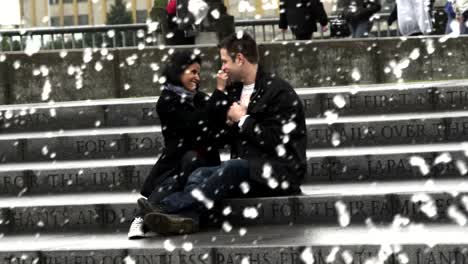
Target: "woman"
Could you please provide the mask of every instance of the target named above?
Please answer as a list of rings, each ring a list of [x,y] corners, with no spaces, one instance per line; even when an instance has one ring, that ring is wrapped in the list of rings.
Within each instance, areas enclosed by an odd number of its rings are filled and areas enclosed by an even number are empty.
[[[163,73],[167,79],[156,106],[156,110],[160,118],[165,147],[161,156],[146,179],[140,193],[146,198],[139,198],[138,203],[141,210],[133,221],[128,234],[129,239],[144,237],[143,215],[158,208],[158,202],[168,195],[183,188],[190,173],[195,169],[202,166],[215,166],[220,164],[219,152],[215,143],[215,129],[210,125],[209,114],[212,110],[209,98],[205,93],[199,91],[200,71],[201,61],[199,57],[188,51],[174,53],[166,67]]]

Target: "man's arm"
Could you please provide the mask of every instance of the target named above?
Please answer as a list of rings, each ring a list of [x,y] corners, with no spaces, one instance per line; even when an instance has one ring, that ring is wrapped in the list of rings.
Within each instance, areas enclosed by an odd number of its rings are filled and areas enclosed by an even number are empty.
[[[390,15],[387,20],[387,22],[389,26],[393,24],[397,19],[397,5],[395,4]]]
[[[312,3],[314,4],[311,4],[312,12],[314,15],[317,21],[320,23],[322,27],[326,26],[328,23],[328,17],[324,8],[323,3],[319,0],[312,0]]]
[[[284,90],[275,95],[274,98],[268,103],[270,112],[261,114],[266,116],[261,116],[254,114],[249,115],[244,121],[239,130],[239,135],[244,139],[254,144],[268,152],[275,151],[277,146],[284,143],[285,137],[287,135],[291,132],[288,128],[297,126],[294,122],[295,118],[298,114],[298,102],[294,102],[296,95],[289,94],[286,90]],[[239,116],[235,122],[240,120]]]

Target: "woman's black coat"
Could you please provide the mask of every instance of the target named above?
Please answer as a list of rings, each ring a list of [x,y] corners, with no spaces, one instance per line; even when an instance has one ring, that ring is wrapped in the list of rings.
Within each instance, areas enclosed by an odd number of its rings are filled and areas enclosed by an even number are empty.
[[[165,180],[168,177],[175,176],[181,172],[180,162],[183,156],[187,151],[194,150],[199,154],[202,155],[208,166],[214,166],[220,164],[219,152],[214,140],[216,134],[209,120],[210,113],[212,110],[209,97],[205,94],[201,92],[197,92],[193,101],[193,105],[183,99],[173,91],[163,90],[156,105],[156,110],[160,119],[165,148],[164,148],[161,156],[144,182],[141,192],[143,196],[148,197],[158,184]]]

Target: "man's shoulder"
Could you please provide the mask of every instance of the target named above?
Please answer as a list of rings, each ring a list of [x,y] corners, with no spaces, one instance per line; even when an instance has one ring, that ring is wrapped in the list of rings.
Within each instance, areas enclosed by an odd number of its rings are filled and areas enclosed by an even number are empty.
[[[288,91],[294,91],[294,89],[290,83],[276,74],[274,73],[269,73],[267,72],[262,75],[262,83],[265,87],[271,91],[273,91],[280,92],[285,90]]]

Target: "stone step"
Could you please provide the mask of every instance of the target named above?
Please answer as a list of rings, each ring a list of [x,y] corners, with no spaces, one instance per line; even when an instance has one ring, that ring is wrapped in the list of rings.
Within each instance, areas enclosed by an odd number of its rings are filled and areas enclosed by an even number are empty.
[[[163,146],[163,140],[160,126],[145,126],[143,127],[128,127],[106,128],[60,131],[49,131],[26,133],[16,133],[0,135],[0,145],[3,149],[0,153],[2,163],[11,162],[61,160],[88,159],[98,158],[103,159],[110,158],[153,156],[161,154]]]
[[[313,91],[306,89],[297,89],[297,92],[301,97],[308,116],[316,117],[325,116],[327,112],[339,114],[340,116],[378,114],[428,112],[428,111],[465,110],[468,99],[468,94],[466,90],[467,82],[464,80],[453,80],[451,81],[423,82],[407,83],[359,85],[314,88]],[[320,115],[313,114],[318,112]]]
[[[387,183],[325,184],[303,185],[303,195],[278,197],[231,199],[222,202],[213,215],[208,215],[204,222],[209,226],[224,224],[222,228],[227,228],[231,225],[252,225],[314,223],[346,226],[350,224],[389,223],[396,217],[406,221],[430,223],[447,223],[452,222],[463,224],[468,220],[465,215],[468,205],[468,180],[419,180],[414,181]],[[83,230],[94,231],[104,230],[125,231],[137,212],[136,199],[141,196],[137,192],[101,193],[88,194],[43,195],[37,196],[4,198],[0,199],[1,216],[0,220],[0,232],[10,233],[39,232],[66,232]]]
[[[467,160],[464,153],[468,146],[466,142],[414,145],[402,145],[367,147],[345,147],[325,149],[312,149],[307,151],[308,163],[308,170],[304,182],[334,182],[385,181],[430,178],[457,178],[464,177],[468,171]],[[67,193],[103,191],[122,191],[139,190],[157,159],[152,155],[137,158],[93,159],[61,161],[6,163],[0,165],[0,194],[9,196],[23,194]],[[223,161],[229,159],[229,155],[222,154]]]
[[[155,110],[156,103],[159,97],[154,97],[90,100],[49,103],[23,104],[13,105],[4,105],[0,106],[0,124],[2,132],[38,131],[45,130],[74,129],[127,126],[142,126],[159,124],[159,119]]]
[[[326,112],[339,114],[340,116],[396,113],[459,110],[467,110],[468,94],[466,90],[468,80],[454,80],[448,81],[390,84],[356,85],[348,86],[297,88],[296,90],[302,99],[307,117],[322,117]],[[0,106],[0,122],[1,132],[9,132],[94,128],[101,127],[136,126],[154,125],[160,122],[154,107],[159,97],[141,97],[137,98],[108,99],[47,103],[4,105]],[[345,105],[341,110],[334,102]]]
[[[308,129],[308,149],[318,149],[334,147],[364,146],[408,144],[423,144],[464,141],[468,139],[468,111],[453,111],[451,112],[439,112],[359,116],[354,116],[331,118],[308,118],[306,122]],[[157,155],[161,153],[163,146],[163,140],[160,126],[145,126],[66,130],[0,134],[0,163],[30,161],[67,160],[77,159],[135,157]]]
[[[317,148],[344,146],[364,146],[431,143],[461,141],[466,140],[468,135],[468,111],[448,111],[446,112],[434,112],[395,114],[358,116],[353,116],[318,118],[310,118],[306,120],[308,127],[308,148],[312,149]]]
[[[318,264],[335,263],[376,263],[397,264],[401,263],[424,264],[466,263],[468,256],[466,250],[468,243],[467,236],[468,228],[449,225],[435,225],[425,226],[410,224],[408,226],[396,227],[382,226],[371,228],[360,226],[345,228],[310,225],[276,226],[267,226],[233,229],[229,232],[217,230],[202,232],[188,236],[156,237],[140,240],[128,240],[125,233],[107,233],[95,234],[73,233],[65,235],[61,234],[22,235],[6,236],[0,240],[0,255],[2,263],[8,264],[21,263],[61,263],[65,264],[80,263],[88,264],[107,263],[127,264],[132,263],[144,264],[151,263],[182,264],[186,263],[203,264],[225,264],[266,263],[283,264],[314,263]]]

